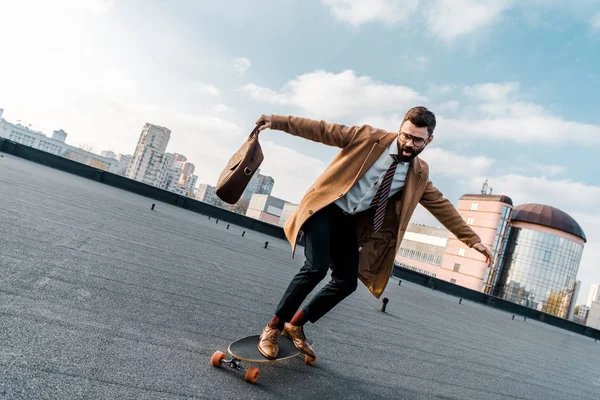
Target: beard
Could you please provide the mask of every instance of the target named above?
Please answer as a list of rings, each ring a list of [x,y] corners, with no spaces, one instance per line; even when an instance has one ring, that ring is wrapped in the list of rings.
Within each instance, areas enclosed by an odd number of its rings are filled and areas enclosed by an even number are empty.
[[[419,149],[418,150],[411,146],[403,146],[399,145],[399,153],[400,161],[402,162],[409,163],[423,151],[425,147],[423,147]],[[404,152],[411,153],[406,155],[405,156]]]

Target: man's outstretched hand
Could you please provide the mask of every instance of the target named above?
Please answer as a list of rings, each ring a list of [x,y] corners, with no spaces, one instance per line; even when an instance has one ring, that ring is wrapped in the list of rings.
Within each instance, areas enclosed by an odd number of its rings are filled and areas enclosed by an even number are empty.
[[[472,248],[476,250],[482,254],[486,257],[486,262],[490,265],[493,261],[493,256],[490,250],[484,245],[480,242],[472,246]]]
[[[265,123],[259,127],[260,132],[261,131],[267,129],[269,129],[271,126],[271,116],[269,115],[262,114],[258,119],[256,122],[257,125],[260,125],[261,123]]]

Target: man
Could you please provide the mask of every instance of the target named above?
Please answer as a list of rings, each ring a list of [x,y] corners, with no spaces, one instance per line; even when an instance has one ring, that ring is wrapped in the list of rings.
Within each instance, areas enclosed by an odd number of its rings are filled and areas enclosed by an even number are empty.
[[[258,346],[260,352],[267,358],[277,358],[280,334],[288,335],[300,351],[316,358],[313,348],[307,343],[303,327],[307,321],[314,323],[357,288],[357,279],[361,280],[377,299],[381,296],[392,273],[395,257],[416,205],[420,203],[463,243],[484,255],[488,263],[492,263],[492,254],[479,237],[465,222],[453,206],[429,180],[428,165],[417,156],[432,142],[436,122],[435,115],[424,107],[414,107],[407,112],[397,133],[392,133],[366,125],[350,127],[302,118],[263,114],[257,121],[261,130],[270,128],[342,149],[325,171],[308,190],[296,211],[283,227],[291,246],[293,257],[299,232],[303,231],[305,238],[305,263],[284,292],[273,318],[263,330]],[[330,282],[319,291],[303,309],[298,310],[307,296],[326,275],[330,267],[332,271]]]

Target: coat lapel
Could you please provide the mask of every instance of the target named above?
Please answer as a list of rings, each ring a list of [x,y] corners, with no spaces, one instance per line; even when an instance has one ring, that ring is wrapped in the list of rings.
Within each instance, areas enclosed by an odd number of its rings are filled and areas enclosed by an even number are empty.
[[[395,139],[397,135],[390,133],[386,133],[378,138],[377,142],[374,143],[370,151],[358,172],[354,180],[351,184],[350,187],[356,183],[374,164],[379,158],[387,148]]]

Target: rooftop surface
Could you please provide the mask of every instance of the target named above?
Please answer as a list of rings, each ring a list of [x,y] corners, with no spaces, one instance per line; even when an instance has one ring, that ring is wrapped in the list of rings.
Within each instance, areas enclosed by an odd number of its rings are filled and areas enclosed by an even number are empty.
[[[303,262],[301,247],[292,261],[289,243],[248,230],[242,238],[241,229],[186,210],[0,153],[0,338],[0,399],[113,399],[128,398],[183,399],[233,397],[247,399],[304,398],[319,399],[598,399],[600,395],[600,342],[532,320],[527,321],[498,310],[465,301],[406,282],[391,281],[384,295],[390,299],[386,314],[378,311],[380,304],[360,283],[357,291],[316,324],[307,326],[306,333],[312,339],[319,358],[315,367],[306,366],[300,358],[261,365],[261,376],[256,386],[244,382],[242,374],[225,367],[221,370],[209,365],[211,355],[242,336],[258,334],[270,318],[282,292]]]

